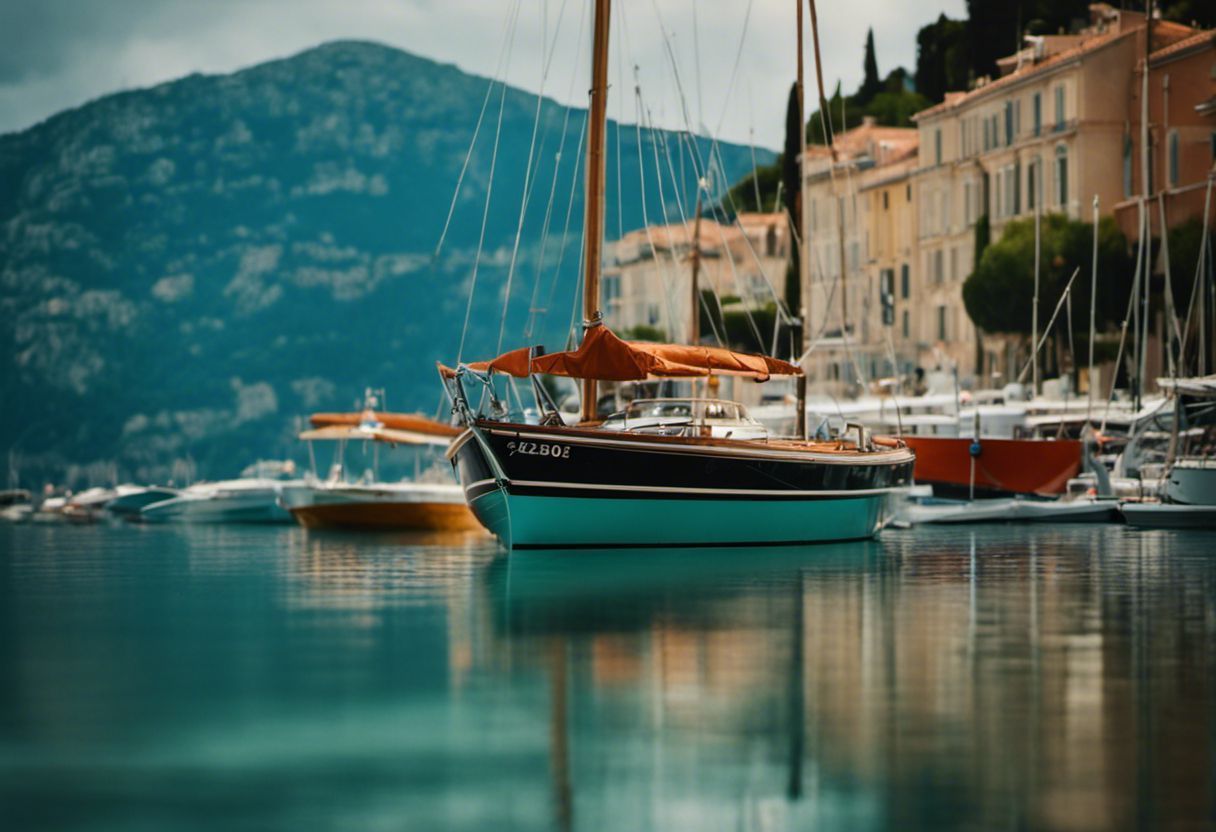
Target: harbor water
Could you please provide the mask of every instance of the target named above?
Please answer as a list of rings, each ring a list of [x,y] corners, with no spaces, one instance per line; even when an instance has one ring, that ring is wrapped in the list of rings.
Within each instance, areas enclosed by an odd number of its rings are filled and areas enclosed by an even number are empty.
[[[1085,829],[1207,827],[1216,815],[1216,532],[1139,532],[1120,526],[924,528],[886,532],[872,542],[790,548],[502,553],[484,536],[432,538],[308,532],[294,527],[85,527],[0,525],[0,828],[90,830],[299,829],[603,830],[962,829]]]

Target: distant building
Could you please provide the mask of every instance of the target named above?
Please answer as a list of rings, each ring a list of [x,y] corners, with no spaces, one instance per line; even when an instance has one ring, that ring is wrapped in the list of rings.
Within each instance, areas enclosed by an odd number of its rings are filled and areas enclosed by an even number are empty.
[[[658,330],[664,338],[684,342],[691,333],[692,310],[691,281],[694,224],[691,220],[686,224],[654,226],[629,232],[610,246],[602,282],[602,299],[606,322],[617,332],[629,332],[640,327]],[[740,213],[737,224],[727,226],[703,217],[700,228],[700,264],[698,284],[703,291],[713,291],[726,307],[761,308],[774,303],[774,294],[784,299],[785,270],[789,254],[788,225],[783,214]],[[712,331],[702,331],[701,341],[714,344]]]
[[[803,164],[803,220],[810,284],[806,307],[814,350],[805,363],[809,382],[818,389],[841,394],[892,370],[881,314],[879,281],[884,269],[902,275],[914,268],[906,178],[917,146],[916,129],[880,127],[868,116],[862,125],[834,136],[835,161],[827,146],[808,147]],[[902,198],[891,202],[891,194],[902,189]]]
[[[920,264],[933,293],[919,313],[927,317],[931,336],[963,375],[981,375],[986,382],[1004,383],[1016,374],[1027,353],[1026,339],[984,335],[981,366],[977,366],[976,332],[963,307],[960,284],[973,271],[976,222],[986,213],[991,223],[991,241],[998,241],[1008,221],[1032,217],[1037,210],[1089,221],[1091,200],[1097,194],[1104,213],[1109,213],[1128,191],[1117,172],[1126,171],[1127,146],[1136,107],[1137,69],[1145,53],[1145,19],[1142,13],[1118,10],[1106,4],[1092,4],[1090,26],[1075,35],[1027,36],[1024,49],[998,62],[1002,77],[982,81],[970,92],[947,94],[945,101],[914,116],[920,136],[918,167],[913,177],[917,200]],[[1197,34],[1192,28],[1156,19],[1151,27],[1153,49],[1164,50]]]

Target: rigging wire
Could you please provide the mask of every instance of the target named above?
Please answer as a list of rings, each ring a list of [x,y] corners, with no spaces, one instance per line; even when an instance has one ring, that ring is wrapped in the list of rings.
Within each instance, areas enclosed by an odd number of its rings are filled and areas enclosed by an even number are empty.
[[[574,109],[573,104],[568,104],[565,109],[561,131],[561,137],[554,159],[554,169],[542,232],[540,245],[529,309],[529,313],[523,335],[524,342],[530,344],[534,335],[538,312],[544,313],[537,306],[551,227],[552,216],[568,133],[570,117]],[[580,4],[581,9],[576,43],[575,64],[578,65],[581,59],[587,5]],[[566,100],[573,101],[577,73],[572,73]],[[575,164],[575,175],[577,174],[578,158],[576,153]],[[569,215],[567,215],[567,230],[569,222]],[[577,176],[572,181],[577,182]]]
[[[635,64],[635,127],[639,164],[639,186],[643,228],[652,257],[658,269],[663,285],[668,324],[668,337],[673,339],[676,322],[672,292],[672,281],[666,267],[666,263],[659,254],[652,235],[646,196],[645,167],[645,158],[642,135],[643,108],[640,83],[638,79],[638,69]],[[668,250],[674,266],[678,268],[674,248],[669,245]],[[661,178],[661,172],[656,168],[656,176]],[[651,142],[655,139],[652,133]]]
[[[734,63],[717,130],[710,137],[709,164],[703,159],[692,127],[688,109],[688,104],[671,40],[656,2],[651,0],[660,33],[662,37],[680,102],[685,127],[680,140],[689,142],[689,157],[698,181],[707,178],[709,167],[713,163],[714,153],[718,140],[717,136],[725,119],[730,96],[736,82],[750,19],[752,0],[749,0]],[[750,309],[744,304],[743,311],[751,329],[757,338],[757,342],[762,348],[764,342]],[[721,302],[720,293],[715,290],[713,294],[718,311],[724,322],[725,318]],[[677,200],[683,221],[687,226],[687,220],[682,204],[678,203],[678,189]],[[732,253],[727,249],[726,254],[731,263],[732,273],[735,269]],[[674,168],[671,175],[674,181]],[[741,234],[746,239],[746,233]]]
[[[478,244],[474,261],[461,336],[457,356],[458,364],[462,360],[475,293],[478,274],[485,238],[493,189],[493,184],[500,142],[507,87],[505,79],[509,68],[520,7],[523,0],[516,0],[510,19],[507,54],[501,86],[502,90],[490,166]]]
[[[503,305],[495,354],[501,353],[511,298],[511,293],[528,205],[530,201],[534,165],[545,89],[551,63],[552,54],[542,57],[542,75],[538,92],[537,90],[533,124],[525,171],[517,227],[513,243],[504,292]],[[554,33],[555,42],[561,24],[561,15],[559,14]],[[548,32],[543,32],[542,37],[542,44],[546,43]],[[565,7],[563,1],[562,12]]]
[[[581,123],[579,139],[577,145],[568,201],[562,234],[562,241],[549,289],[547,302],[540,315],[542,321],[546,315],[548,311],[553,305],[556,295],[556,289],[567,247],[570,241],[569,231],[573,213],[573,208],[579,181],[579,173],[583,165],[583,155],[582,151],[585,140],[588,123],[588,118],[585,113]],[[580,232],[579,240],[581,240],[584,232]]]
[[[503,71],[503,57],[507,50],[508,39],[507,34],[511,28],[512,12],[509,7],[505,24],[506,28],[497,61],[495,73],[488,84],[481,108],[454,190],[442,231],[431,260],[438,260],[450,227],[458,199],[484,119],[493,90],[501,75],[506,75]]]
[[[1132,318],[1139,291],[1140,269],[1140,263],[1144,248],[1143,217],[1141,217],[1140,234],[1137,249],[1137,258],[1132,287],[1129,295],[1128,306],[1121,324],[1121,334],[1110,385],[1099,433],[1105,434],[1110,409],[1114,399],[1117,380],[1126,344],[1129,322]],[[1132,360],[1135,365],[1134,354]]]

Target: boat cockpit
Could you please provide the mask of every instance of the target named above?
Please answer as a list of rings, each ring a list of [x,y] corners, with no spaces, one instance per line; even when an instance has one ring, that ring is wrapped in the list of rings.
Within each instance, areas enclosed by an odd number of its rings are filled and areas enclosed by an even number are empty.
[[[750,440],[768,439],[768,430],[751,416],[742,404],[729,400],[692,398],[635,399],[624,409],[608,416],[600,426],[601,429],[655,435]]]

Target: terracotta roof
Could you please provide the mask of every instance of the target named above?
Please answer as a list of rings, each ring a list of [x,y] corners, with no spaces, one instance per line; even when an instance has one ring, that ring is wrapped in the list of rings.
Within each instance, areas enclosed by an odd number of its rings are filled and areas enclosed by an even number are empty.
[[[771,225],[784,226],[787,221],[784,213],[780,212],[770,212],[766,213],[754,212],[740,212],[737,216],[739,224],[745,227],[752,226],[767,226]]]
[[[1049,71],[1073,60],[1138,32],[1144,26],[1138,25],[1131,28],[1110,31],[1084,36],[1078,45],[1024,66],[1020,69],[965,93],[948,93],[944,101],[913,115],[913,121],[919,121],[985,96],[992,92],[1017,84],[1035,75]],[[1195,30],[1190,27],[1168,21],[1153,21],[1152,33],[1154,42],[1167,44],[1153,56],[1159,55],[1181,42],[1191,39]]]
[[[1150,55],[1150,64],[1159,62],[1206,42],[1216,42],[1216,29],[1200,31],[1154,52]]]
[[[862,125],[835,135],[834,141],[838,156],[847,160],[867,156],[872,157],[877,165],[883,165],[900,158],[912,147],[913,151],[918,146],[919,138],[916,128],[905,128],[880,126],[868,121]],[[806,154],[807,159],[826,159],[830,157],[830,151],[825,145],[807,147]]]

